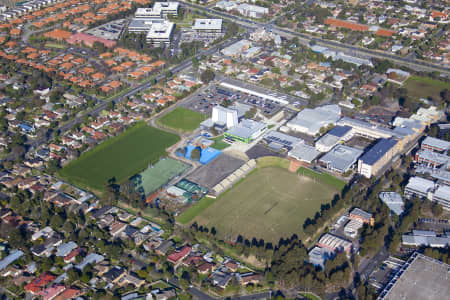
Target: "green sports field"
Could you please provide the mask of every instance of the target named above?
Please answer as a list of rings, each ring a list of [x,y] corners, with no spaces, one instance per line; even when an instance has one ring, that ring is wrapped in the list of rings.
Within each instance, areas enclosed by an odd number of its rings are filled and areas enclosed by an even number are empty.
[[[155,191],[175,177],[181,174],[189,168],[189,165],[179,161],[169,158],[164,158],[159,161],[142,172],[132,177],[132,181],[135,185],[135,189],[143,196],[147,196]]]
[[[423,98],[427,99],[427,98],[431,97],[436,100],[440,99],[440,92],[446,89],[450,89],[450,84],[442,81],[436,80],[431,78],[416,76],[412,76],[404,83],[404,87],[408,90],[408,94],[412,97],[417,98]]]
[[[331,202],[334,194],[338,193],[339,189],[331,185],[319,182],[319,180],[311,177],[298,174],[290,173],[286,168],[278,166],[259,167],[231,189],[220,196],[213,202],[209,197],[198,202],[199,206],[205,200],[205,205],[209,205],[193,219],[199,224],[210,227],[214,226],[221,237],[235,237],[240,234],[248,238],[262,238],[266,241],[277,242],[280,237],[288,237],[295,233],[302,235],[302,225],[307,217],[313,217],[322,204]],[[187,210],[187,217],[183,214],[181,218],[194,217],[188,214],[197,212],[193,210]]]
[[[78,159],[70,163],[59,172],[59,176],[75,184],[97,191],[102,191],[106,182],[113,177],[120,183],[146,168],[150,164],[156,163],[160,158],[166,154],[166,149],[177,142],[179,138],[178,136],[146,125],[145,123],[139,123],[118,136],[104,142],[92,150],[84,154]]]
[[[185,132],[189,132],[194,130],[199,127],[200,123],[206,119],[205,115],[195,111],[193,111],[183,107],[179,107],[165,115],[158,120],[159,124],[178,131]]]

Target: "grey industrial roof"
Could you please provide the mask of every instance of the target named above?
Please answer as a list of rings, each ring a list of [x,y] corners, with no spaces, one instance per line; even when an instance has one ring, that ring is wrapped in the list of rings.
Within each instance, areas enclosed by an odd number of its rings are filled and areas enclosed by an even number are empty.
[[[337,125],[328,132],[329,135],[332,135],[338,137],[344,137],[348,132],[352,130],[352,127],[350,126],[345,125],[343,126]]]
[[[267,133],[266,133],[264,137],[264,139],[268,140],[275,143],[283,145],[288,147],[292,147],[299,143],[303,141],[302,139],[292,136],[276,131],[271,131]]]
[[[450,182],[450,172],[442,169],[437,169],[422,167],[420,167],[420,166],[416,168],[416,173],[420,173],[429,174],[432,178],[448,182]]]
[[[230,105],[230,109],[233,109],[237,111],[237,114],[239,119],[245,116],[245,113],[251,109],[252,107],[252,106],[239,102],[235,102],[231,107]]]
[[[238,125],[231,128],[226,132],[229,133],[229,134],[243,138],[248,138],[252,136],[255,133],[263,129],[266,125],[265,123],[259,122],[253,120],[247,119],[243,119]]]
[[[76,243],[72,241],[70,241],[70,242],[62,244],[57,248],[56,256],[64,257],[65,256],[71,252],[73,250],[78,247]]]
[[[434,237],[438,235],[433,231],[425,230],[412,230],[412,234],[415,235],[419,236],[423,236]]]
[[[406,235],[402,235],[402,243],[404,244],[415,245],[429,245],[435,247],[444,247],[448,245],[450,245],[450,237],[445,236],[437,237],[439,236],[422,235],[408,234],[404,234]]]
[[[310,163],[321,153],[318,151],[313,147],[305,144],[304,143],[300,143],[295,146],[290,152],[289,150],[289,156],[291,156],[299,160],[304,161]]]
[[[426,193],[434,189],[434,182],[420,177],[415,176],[410,178],[408,183],[405,188],[408,189],[421,192]]]
[[[428,137],[430,136],[426,137],[422,143],[422,144],[426,144],[431,146],[434,147],[447,150],[448,149],[450,149],[450,142],[432,137]]]
[[[338,145],[327,153],[322,157],[321,157],[319,161],[327,164],[332,168],[343,172],[347,171],[357,160],[364,151],[343,145]]]
[[[220,30],[222,27],[222,19],[196,19],[194,24],[192,27],[192,29],[197,30]]]
[[[100,255],[96,253],[91,253],[85,257],[82,262],[76,265],[75,268],[80,269],[78,270],[83,270],[86,265],[91,264],[98,263],[104,260],[104,256]]]
[[[380,141],[378,142],[361,157],[361,159],[365,164],[372,165],[374,164],[381,158],[390,150],[397,144],[397,141],[393,139],[380,139]]]
[[[323,145],[329,147],[331,147],[339,142],[340,138],[340,137],[333,135],[327,134],[323,136],[316,142],[316,146],[319,145]]]
[[[385,300],[396,300],[403,299],[414,300],[431,299],[435,300],[439,299],[448,299],[448,295],[450,294],[450,286],[448,283],[448,275],[449,265],[440,261],[431,258],[415,252],[409,260],[404,265],[400,271],[396,276],[394,276],[380,295],[378,299]]]
[[[296,117],[289,121],[287,125],[300,126],[307,129],[309,133],[314,134],[318,132],[323,126],[327,126],[329,124],[337,122],[340,118],[341,110],[337,105],[328,105],[319,107],[312,109],[306,108],[298,113]]]
[[[0,261],[0,271],[6,268],[10,264],[25,254],[21,251],[19,250],[15,250],[10,253],[10,254]]]
[[[423,150],[418,151],[417,155],[421,158],[431,161],[441,164],[446,164],[450,162],[450,157],[445,154],[438,153],[427,149],[423,149]]]
[[[138,27],[142,28],[146,28],[149,30],[152,25],[152,24],[159,23],[163,23],[164,21],[164,19],[155,19],[137,18],[133,18],[130,22],[128,26],[130,28]]]
[[[450,186],[444,185],[440,185],[436,190],[433,196],[434,197],[436,197],[440,199],[444,199],[450,201]]]
[[[351,214],[361,216],[363,218],[368,220],[372,218],[372,214],[365,211],[359,208],[355,208],[349,213]]]
[[[347,125],[353,127],[359,127],[364,128],[390,136],[395,136],[400,138],[404,136],[405,135],[397,133],[390,129],[374,125],[368,122],[362,120],[346,117],[344,117],[339,120],[338,124],[341,125]]]
[[[398,215],[400,215],[403,213],[404,209],[403,210],[404,204],[403,200],[401,196],[401,195],[395,192],[380,192],[379,196],[382,202],[383,202],[389,207],[391,211]]]

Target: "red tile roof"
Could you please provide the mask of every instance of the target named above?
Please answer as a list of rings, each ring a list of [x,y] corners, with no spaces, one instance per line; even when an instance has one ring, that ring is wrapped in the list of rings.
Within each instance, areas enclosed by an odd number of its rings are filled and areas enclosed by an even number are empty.
[[[81,33],[77,33],[73,35],[68,39],[67,38],[67,42],[71,44],[78,44],[83,43],[91,48],[95,42],[99,42],[105,45],[105,47],[110,48],[114,46],[115,46],[116,42],[114,41],[109,40],[97,37],[89,34]]]
[[[35,279],[25,286],[25,290],[32,293],[38,293],[42,288],[50,283],[56,279],[56,276],[51,275],[47,273],[44,273]]]
[[[384,29],[381,28],[379,29],[375,32],[375,35],[383,36],[388,37],[390,37],[396,33],[396,32],[392,30]]]
[[[369,28],[369,26],[361,24],[354,23],[337,19],[331,18],[329,18],[325,20],[325,24],[335,27],[337,27],[349,29],[353,31],[367,31]]]
[[[191,250],[191,247],[187,246],[185,246],[179,251],[177,251],[170,254],[167,259],[170,261],[174,263],[177,263],[189,254]]]

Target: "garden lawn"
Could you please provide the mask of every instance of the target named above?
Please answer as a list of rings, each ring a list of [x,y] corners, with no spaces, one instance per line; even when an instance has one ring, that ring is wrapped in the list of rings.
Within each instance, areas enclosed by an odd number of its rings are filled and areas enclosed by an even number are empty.
[[[148,126],[144,123],[140,123],[121,134],[104,142],[92,150],[84,154],[78,159],[70,163],[57,174],[63,178],[74,184],[91,189],[97,192],[102,191],[109,179],[115,177],[116,182],[120,183],[146,168],[150,164],[156,163],[162,156],[166,155],[166,149],[179,141],[179,136]]]
[[[193,111],[183,107],[178,107],[160,118],[158,121],[161,125],[178,131],[185,132],[190,132],[194,130],[199,127],[200,123],[206,119],[205,115],[195,111]]]
[[[229,147],[231,145],[223,141],[224,136],[223,135],[221,136],[210,139],[214,141],[214,143],[210,146],[213,148],[219,150],[223,150]]]

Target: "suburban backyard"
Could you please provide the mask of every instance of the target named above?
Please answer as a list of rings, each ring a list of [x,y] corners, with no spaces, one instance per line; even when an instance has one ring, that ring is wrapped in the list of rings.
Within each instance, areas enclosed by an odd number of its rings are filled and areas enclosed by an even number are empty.
[[[179,138],[178,136],[146,125],[145,123],[139,123],[121,134],[102,143],[93,150],[83,154],[80,158],[70,163],[61,170],[58,175],[70,182],[98,192],[102,191],[106,182],[113,177],[119,183],[131,177],[144,169],[150,164],[156,163],[162,156],[166,155],[166,149],[177,142]]]

